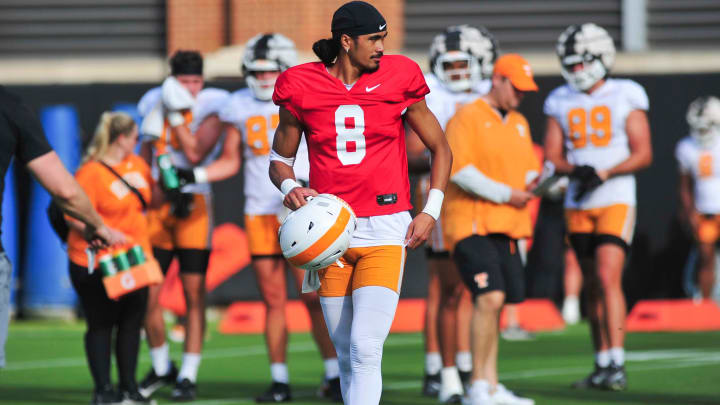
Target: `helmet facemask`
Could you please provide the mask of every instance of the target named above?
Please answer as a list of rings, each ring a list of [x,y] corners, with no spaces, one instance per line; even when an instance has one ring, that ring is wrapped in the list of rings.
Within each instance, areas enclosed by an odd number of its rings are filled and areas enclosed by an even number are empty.
[[[451,92],[461,92],[470,90],[481,78],[480,65],[477,60],[465,52],[457,51],[451,51],[442,55],[437,58],[433,67],[433,72],[448,88]],[[449,68],[449,65],[457,61],[462,61],[466,62],[466,67],[455,69]]]
[[[576,55],[565,56],[561,62],[561,73],[565,80],[574,88],[579,91],[586,91],[599,81],[607,77],[608,71],[600,58],[589,54],[581,55]],[[575,68],[578,65],[582,65],[580,69]]]
[[[434,75],[452,92],[463,92],[473,89],[482,79],[491,77],[494,63],[498,52],[497,43],[492,35],[483,27],[478,28],[465,25],[448,27],[444,32],[435,36],[430,48],[430,68]],[[467,68],[457,69],[449,69],[446,65],[458,61],[467,61]]]
[[[290,39],[280,34],[274,33],[270,34],[259,34],[248,41],[242,61],[242,70],[247,84],[257,99],[264,101],[269,101],[272,97],[276,78],[264,80],[256,77],[257,72],[263,72],[274,71],[281,72],[294,65],[297,60],[297,53],[295,49],[294,44]]]
[[[717,140],[720,136],[720,99],[712,96],[707,97],[701,97],[692,102],[688,108],[687,116],[687,120],[690,127],[690,135],[704,148],[708,148],[714,145]]]
[[[561,65],[561,73],[570,86],[579,91],[587,91],[600,81],[607,77],[614,62],[615,48],[613,40],[605,29],[593,23],[587,23],[580,25],[571,25],[559,36],[556,48]]]

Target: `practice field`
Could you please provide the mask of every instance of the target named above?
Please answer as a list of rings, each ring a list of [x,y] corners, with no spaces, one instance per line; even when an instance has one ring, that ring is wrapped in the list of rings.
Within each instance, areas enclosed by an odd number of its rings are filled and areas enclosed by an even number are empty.
[[[574,390],[568,387],[572,381],[585,375],[591,368],[590,346],[586,324],[568,328],[565,332],[541,334],[532,342],[501,342],[500,376],[503,382],[511,389],[535,399],[537,404],[720,404],[720,333],[671,333],[633,334],[627,337],[629,389],[621,393]],[[93,387],[82,349],[83,323],[63,324],[51,322],[15,322],[11,327],[7,349],[8,367],[0,372],[0,403],[17,405],[88,404]],[[252,398],[269,385],[269,372],[262,335],[236,336],[219,335],[212,324],[199,375],[199,397],[196,405],[225,405],[254,403]],[[383,364],[384,390],[382,404],[438,404],[436,400],[420,396],[423,359],[421,335],[417,334],[396,334],[390,336],[386,344]],[[293,334],[291,338],[289,364],[295,405],[328,403],[314,396],[322,376],[322,364],[309,334]],[[144,342],[137,375],[140,379],[150,366]],[[169,403],[169,388],[156,393],[159,404]],[[172,344],[173,358],[180,359],[181,345]]]

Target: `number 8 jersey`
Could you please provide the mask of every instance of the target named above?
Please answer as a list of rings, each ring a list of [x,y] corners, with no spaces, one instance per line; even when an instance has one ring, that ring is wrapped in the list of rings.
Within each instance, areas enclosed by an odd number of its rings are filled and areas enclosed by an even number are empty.
[[[625,129],[628,116],[633,110],[648,110],[649,102],[645,90],[635,81],[624,79],[607,79],[603,85],[590,94],[578,91],[566,84],[553,90],[546,99],[543,109],[546,115],[555,119],[562,127],[568,161],[574,165],[589,165],[597,170],[608,169],[627,159],[630,154],[629,140]],[[571,181],[566,194],[565,208],[582,209],[605,207],[616,204],[636,205],[636,186],[634,174],[614,176],[578,202],[573,199],[578,182]]]
[[[281,74],[276,83],[273,101],[291,112],[303,125],[310,159],[310,187],[321,193],[335,194],[350,204],[358,217],[366,217],[392,214],[411,209],[406,156],[404,122],[402,117],[407,107],[423,99],[429,91],[421,70],[415,62],[401,55],[386,55],[381,58],[380,65],[376,71],[364,74],[351,86],[347,86],[330,74],[322,62],[308,63],[292,67]]]

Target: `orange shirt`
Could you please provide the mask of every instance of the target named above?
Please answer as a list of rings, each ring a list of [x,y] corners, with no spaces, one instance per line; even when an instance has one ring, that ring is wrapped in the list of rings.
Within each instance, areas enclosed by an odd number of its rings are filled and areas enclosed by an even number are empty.
[[[448,123],[446,133],[453,155],[451,177],[468,165],[472,165],[489,178],[516,189],[526,190],[526,177],[530,171],[540,171],[540,165],[534,152],[528,124],[523,115],[516,111],[509,111],[504,118],[481,98],[461,108]],[[474,234],[483,235],[498,233],[517,239],[531,236],[532,230],[529,208],[518,209],[506,204],[497,204],[466,192],[451,181],[448,186],[442,213],[443,232],[452,250],[457,242]]]
[[[123,233],[131,239],[131,244],[142,244],[147,259],[153,257],[149,240],[147,220],[140,201],[134,193],[116,176],[100,163],[95,161],[89,161],[78,169],[75,175],[76,179],[87,194],[93,206],[102,218],[106,225]],[[152,180],[149,167],[143,159],[136,155],[131,155],[112,168],[128,182],[139,190],[146,202],[150,204]],[[71,228],[68,238],[68,257],[74,263],[86,267],[88,263],[85,251],[87,244],[80,233]]]

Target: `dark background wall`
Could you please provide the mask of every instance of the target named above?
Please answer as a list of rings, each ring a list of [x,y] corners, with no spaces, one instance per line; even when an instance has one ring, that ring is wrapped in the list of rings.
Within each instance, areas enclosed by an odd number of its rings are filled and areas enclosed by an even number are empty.
[[[682,296],[681,273],[690,245],[689,236],[678,220],[677,171],[673,156],[675,143],[687,133],[685,114],[688,105],[694,98],[720,89],[720,73],[702,74],[648,75],[630,76],[646,88],[651,106],[649,115],[653,138],[654,163],[650,168],[638,174],[638,211],[636,232],[628,267],[624,279],[625,289],[631,304],[641,298]],[[37,111],[44,106],[59,104],[73,104],[78,111],[83,140],[89,139],[101,113],[120,103],[135,103],[154,83],[135,83],[130,84],[102,84],[39,86],[8,86],[9,90],[20,95]],[[228,180],[214,185],[216,209],[216,223],[233,222],[242,225],[242,176],[236,176]],[[557,76],[537,77],[540,93],[527,95],[521,109],[529,120],[535,142],[541,142],[544,126],[542,104],[549,91],[564,82]],[[235,299],[259,299],[252,271],[244,269],[210,295],[214,303],[226,303]],[[426,276],[423,252],[418,250],[409,253],[403,286],[403,297],[423,297],[426,290]],[[558,285],[562,262],[552,261],[541,266],[531,264],[530,269]],[[548,251],[535,251],[536,255],[560,258],[562,254],[548,244],[535,245]],[[232,90],[243,86],[241,81],[208,82],[207,85]],[[561,220],[549,210],[543,210],[546,224]],[[19,171],[20,184],[24,183],[27,175]],[[555,297],[560,292],[556,289],[547,293]],[[288,288],[295,297],[294,288]]]

